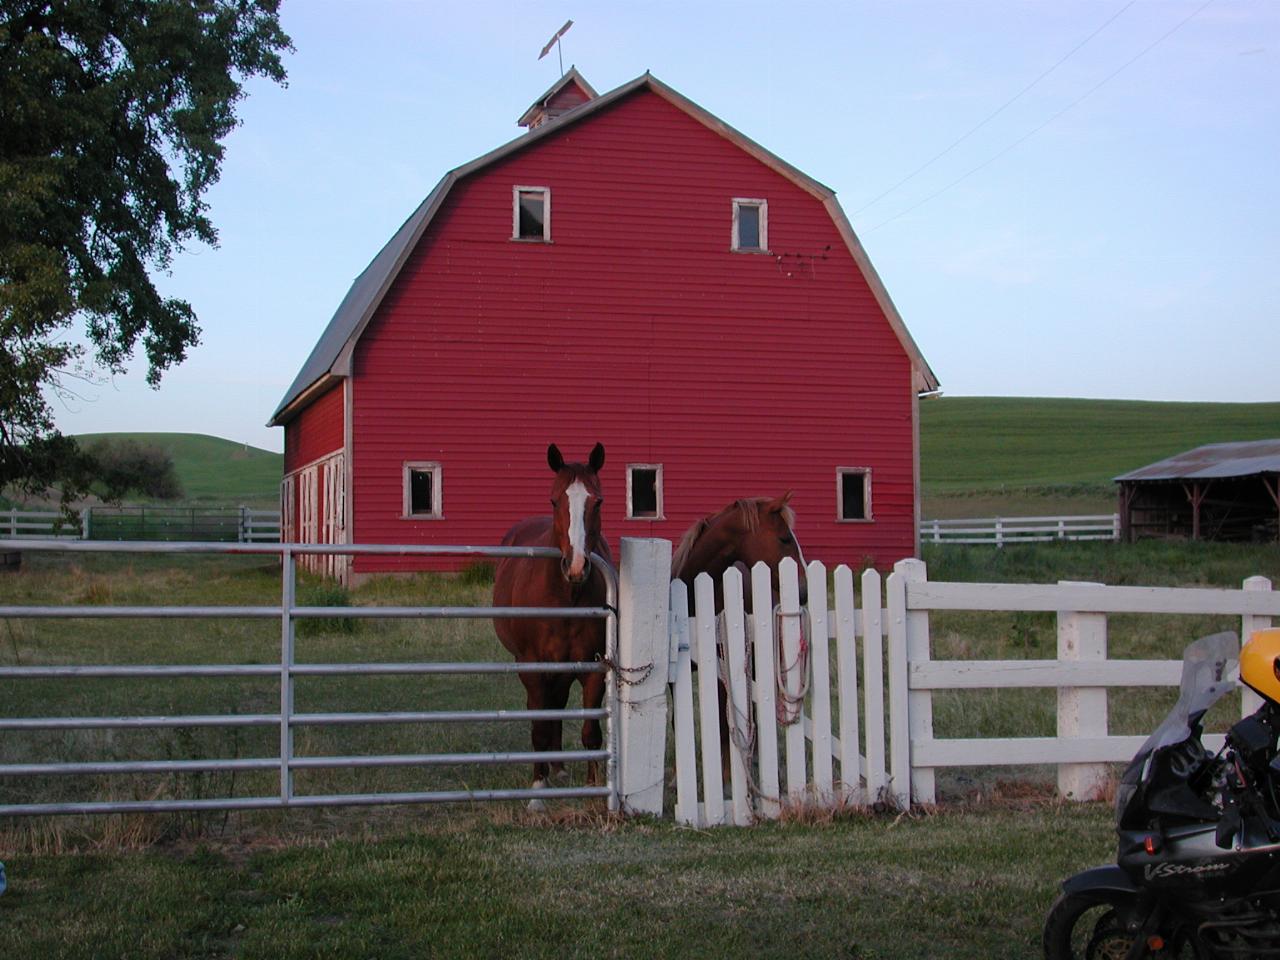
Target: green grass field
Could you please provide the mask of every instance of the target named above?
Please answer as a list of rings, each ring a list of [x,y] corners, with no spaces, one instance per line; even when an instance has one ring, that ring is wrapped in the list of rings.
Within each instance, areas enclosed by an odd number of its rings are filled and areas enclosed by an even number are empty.
[[[278,505],[283,459],[282,455],[220,438],[196,434],[172,433],[111,433],[78,435],[76,439],[85,444],[101,439],[131,440],[162,449],[172,457],[183,491],[182,502],[273,507]]]
[[[921,402],[922,515],[929,518],[1108,513],[1116,511],[1113,477],[1202,444],[1280,437],[1280,403],[1252,404],[1150,402],[1072,399],[943,397]]]

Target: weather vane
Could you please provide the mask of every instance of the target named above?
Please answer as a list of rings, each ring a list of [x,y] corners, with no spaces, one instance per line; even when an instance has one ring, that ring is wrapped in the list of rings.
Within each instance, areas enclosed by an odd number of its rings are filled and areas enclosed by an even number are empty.
[[[557,31],[541,50],[538,59],[541,60],[548,54],[553,46],[556,48],[558,56],[561,75],[564,73],[563,66],[563,60],[560,41],[562,37],[569,29],[573,25],[573,21],[570,19]]]

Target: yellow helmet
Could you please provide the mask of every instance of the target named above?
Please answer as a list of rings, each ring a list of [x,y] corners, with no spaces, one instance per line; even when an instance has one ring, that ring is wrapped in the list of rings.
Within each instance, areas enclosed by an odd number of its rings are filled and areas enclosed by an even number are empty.
[[[1241,681],[1267,700],[1280,706],[1280,628],[1255,631],[1242,649],[1239,662]]]

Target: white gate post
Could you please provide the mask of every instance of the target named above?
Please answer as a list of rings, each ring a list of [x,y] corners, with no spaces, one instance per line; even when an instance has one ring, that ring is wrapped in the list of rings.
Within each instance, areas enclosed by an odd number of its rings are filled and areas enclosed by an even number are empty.
[[[909,663],[930,660],[928,612],[908,610],[907,601],[908,583],[927,580],[926,564],[917,559],[905,559],[898,562],[888,580],[889,628],[890,760],[891,791],[895,803],[904,810],[913,802],[932,805],[936,800],[934,769],[914,767],[913,744],[933,741],[932,694],[927,690],[909,691]]]
[[[672,545],[669,540],[625,538],[620,542],[618,663],[614,665],[620,690],[619,787],[623,812],[662,815],[663,806],[667,716],[667,688],[670,637],[668,626]]]
[[[1059,738],[1087,738],[1106,737],[1108,732],[1108,699],[1106,687],[1076,688],[1059,687],[1057,699],[1057,734]],[[1105,614],[1059,611],[1057,631],[1058,643],[1058,660],[1063,661],[1105,661],[1107,657],[1107,620]],[[1106,785],[1109,771],[1106,763],[1073,763],[1058,765],[1058,788],[1062,797],[1073,800],[1091,800],[1100,796]],[[1101,586],[1101,584],[1058,581],[1061,586]]]
[[[1241,642],[1246,644],[1253,632],[1272,627],[1272,617],[1244,614],[1241,620]],[[1249,716],[1262,705],[1262,699],[1250,689],[1242,685],[1242,716]],[[1268,592],[1272,590],[1272,582],[1268,578],[1261,576],[1252,576],[1243,581],[1243,590],[1253,592]]]

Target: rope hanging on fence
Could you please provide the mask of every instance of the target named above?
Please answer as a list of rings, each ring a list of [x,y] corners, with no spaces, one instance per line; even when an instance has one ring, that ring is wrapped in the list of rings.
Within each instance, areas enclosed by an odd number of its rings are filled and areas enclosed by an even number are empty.
[[[774,610],[775,625],[774,639],[775,682],[777,690],[776,710],[778,723],[786,727],[798,722],[802,715],[804,701],[810,689],[810,648],[808,640],[811,628],[808,608],[793,612],[783,612],[780,603]],[[799,647],[795,661],[790,664],[785,664],[782,639],[782,620],[787,617],[800,617],[800,630]],[[800,669],[801,680],[798,692],[794,696],[787,691],[785,677],[793,669]]]
[[[732,742],[748,757],[754,756],[756,740],[756,728],[752,717],[750,705],[752,701],[750,671],[747,671],[747,705],[740,711],[734,701],[732,684],[729,676],[727,650],[727,627],[724,613],[717,616],[717,646],[722,655],[717,657],[719,680],[726,694],[726,720]],[[744,663],[750,663],[754,644],[751,638],[744,633]]]

